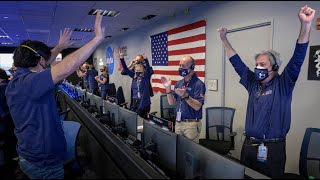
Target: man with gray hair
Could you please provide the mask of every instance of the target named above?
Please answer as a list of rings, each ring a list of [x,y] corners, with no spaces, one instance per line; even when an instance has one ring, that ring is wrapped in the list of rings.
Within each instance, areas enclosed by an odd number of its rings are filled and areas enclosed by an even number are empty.
[[[309,41],[311,25],[316,11],[307,6],[303,6],[300,10],[298,14],[301,23],[299,36],[297,40],[293,56],[283,71],[281,75],[278,74],[280,64],[279,54],[275,51],[263,51],[255,56],[256,66],[254,73],[244,64],[239,56],[233,48],[226,37],[227,29],[223,28],[218,29],[222,41],[229,59],[241,79],[240,83],[246,88],[249,93],[246,118],[245,133],[246,138],[243,144],[241,154],[241,163],[253,169],[273,178],[281,178],[284,174],[286,158],[286,136],[290,128],[291,120],[291,109],[292,93],[299,75],[306,53]]]

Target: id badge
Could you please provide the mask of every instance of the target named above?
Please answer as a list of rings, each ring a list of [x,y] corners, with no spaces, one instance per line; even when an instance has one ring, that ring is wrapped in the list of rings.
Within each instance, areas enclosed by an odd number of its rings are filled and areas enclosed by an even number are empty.
[[[140,92],[138,92],[138,97],[140,100],[141,97]]]
[[[267,156],[268,150],[266,146],[263,145],[265,144],[262,144],[258,147],[257,160],[261,162],[266,162],[267,160]]]
[[[181,111],[179,111],[177,112],[176,121],[181,121]]]

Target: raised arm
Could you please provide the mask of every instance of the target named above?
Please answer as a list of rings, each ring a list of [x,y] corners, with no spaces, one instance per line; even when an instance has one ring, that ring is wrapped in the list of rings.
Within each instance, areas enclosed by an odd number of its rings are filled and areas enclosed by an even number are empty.
[[[60,81],[61,81],[74,72],[79,66],[85,62],[98,46],[104,39],[104,34],[105,28],[101,28],[102,17],[101,13],[97,13],[95,21],[95,37],[81,48],[69,55],[65,57],[62,61],[51,68],[52,79],[53,79],[54,84],[56,84]]]
[[[301,25],[300,26],[300,31],[294,53],[292,57],[287,65],[284,70],[284,72],[287,72],[292,81],[295,82],[298,78],[301,68],[305,58],[309,41],[310,33],[313,19],[316,11],[307,6],[303,6],[300,10],[298,14],[300,21]]]
[[[54,47],[51,51],[51,55],[47,63],[52,66],[53,66],[59,62],[55,61],[56,58],[59,53],[63,50],[71,46],[74,42],[73,41],[72,43],[70,39],[73,31],[69,28],[65,28],[63,34],[60,30],[60,37],[59,42],[56,47]]]
[[[222,42],[226,52],[228,58],[238,74],[241,77],[243,73],[247,67],[243,62],[231,45],[228,39],[227,38],[227,29],[223,27],[222,27],[218,29],[218,31],[220,34],[220,38]]]
[[[146,74],[149,76],[151,76],[151,70],[149,69],[151,69],[147,56],[146,57],[145,53],[143,53],[144,60],[146,67]]]
[[[122,65],[124,71],[132,78],[134,78],[134,74],[135,75],[133,71],[129,70],[124,60],[124,56],[123,53],[119,53],[120,61]]]

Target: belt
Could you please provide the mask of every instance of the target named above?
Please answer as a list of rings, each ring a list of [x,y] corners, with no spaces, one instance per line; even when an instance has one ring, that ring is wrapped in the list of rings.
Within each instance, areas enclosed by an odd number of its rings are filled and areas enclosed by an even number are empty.
[[[199,122],[199,119],[181,119],[182,122]],[[179,122],[181,121],[176,121]]]
[[[253,137],[246,137],[246,139],[251,140],[249,141],[253,144],[266,143],[273,143],[284,142],[286,138],[280,138],[264,139],[257,139]]]

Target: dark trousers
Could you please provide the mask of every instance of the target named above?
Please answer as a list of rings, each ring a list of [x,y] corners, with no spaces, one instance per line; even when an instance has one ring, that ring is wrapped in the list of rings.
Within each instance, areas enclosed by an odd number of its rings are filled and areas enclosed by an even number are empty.
[[[250,141],[250,140],[246,138],[243,144],[241,154],[240,163],[252,169],[272,178],[282,178],[284,174],[285,169],[286,157],[286,142],[268,143],[264,143],[264,144],[268,149],[267,158],[267,162],[261,162],[257,160],[257,156],[259,144],[257,145],[253,145]]]
[[[0,131],[0,139],[4,141],[3,150],[6,162],[9,162],[12,158],[17,157],[16,147],[17,141],[16,137],[14,133],[14,126],[13,121],[10,115],[11,114],[9,114],[2,118],[0,118],[1,133]]]
[[[141,117],[145,119],[148,119],[148,114],[150,111],[150,106],[147,106],[143,109],[139,109],[138,111],[139,103],[140,105],[140,100],[138,99],[133,99],[132,107],[131,110],[137,112],[137,114]]]
[[[99,88],[98,87],[92,90],[94,91],[92,93],[95,95],[100,96]]]

